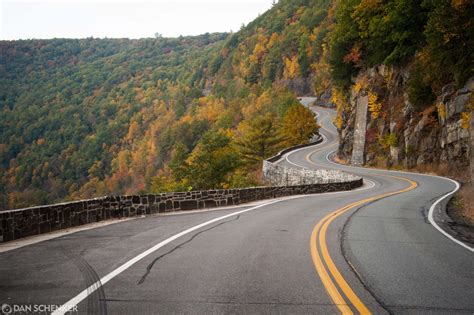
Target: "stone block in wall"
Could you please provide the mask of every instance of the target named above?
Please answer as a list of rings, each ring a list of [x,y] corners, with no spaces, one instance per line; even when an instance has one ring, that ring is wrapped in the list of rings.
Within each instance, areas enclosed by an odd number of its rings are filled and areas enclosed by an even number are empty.
[[[48,221],[44,222],[43,222],[39,224],[39,234],[47,233],[51,232],[50,222]],[[23,237],[25,236],[20,236]]]
[[[82,225],[88,223],[87,218],[87,210],[84,210],[80,212],[79,217],[79,225]]]
[[[184,200],[180,202],[180,210],[189,210],[196,209],[198,208],[198,204],[196,200]]]
[[[218,206],[217,205],[217,204],[215,200],[207,200],[204,202],[204,206],[207,208],[210,208]]]
[[[163,202],[162,201],[159,205],[159,213],[167,212],[166,211],[166,204]]]
[[[154,204],[149,206],[147,214],[155,214],[159,213],[159,204]]]

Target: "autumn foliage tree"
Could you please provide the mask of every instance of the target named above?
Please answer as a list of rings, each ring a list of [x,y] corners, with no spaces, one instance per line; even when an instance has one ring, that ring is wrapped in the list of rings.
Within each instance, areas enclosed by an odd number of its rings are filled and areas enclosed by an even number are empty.
[[[190,156],[187,161],[189,165],[186,176],[192,189],[198,189],[221,188],[228,187],[228,177],[231,172],[236,169],[238,162],[238,157],[236,153],[230,146],[231,138],[226,135],[224,131],[208,131],[203,137]]]
[[[289,146],[308,143],[314,135],[318,132],[319,128],[318,124],[316,123],[315,114],[308,108],[302,105],[298,104],[290,107],[287,112],[283,119],[282,134],[284,135],[285,141]]]
[[[275,115],[271,113],[264,114],[266,115],[256,117],[250,121],[242,122],[238,129],[239,135],[235,142],[238,152],[245,162],[252,164],[252,163],[259,162],[277,152],[282,146],[282,136]]]

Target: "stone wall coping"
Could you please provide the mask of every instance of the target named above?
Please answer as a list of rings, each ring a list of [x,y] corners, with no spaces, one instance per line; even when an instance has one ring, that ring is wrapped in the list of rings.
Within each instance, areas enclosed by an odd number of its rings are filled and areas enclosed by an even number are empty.
[[[0,214],[18,212],[29,210],[33,210],[52,207],[63,206],[77,204],[85,202],[98,201],[104,200],[108,197],[111,197],[109,196],[100,196],[102,197],[98,197],[87,199],[83,199],[71,201],[67,201],[59,203],[35,206],[23,208],[13,209],[0,210]]]
[[[306,144],[297,145],[287,148],[283,149],[275,155],[265,160],[272,163],[273,163],[277,161],[283,157],[283,155],[292,151],[302,148],[315,145],[320,143],[323,141],[323,137],[319,134],[318,134],[316,135],[315,136],[315,140],[312,141]]]

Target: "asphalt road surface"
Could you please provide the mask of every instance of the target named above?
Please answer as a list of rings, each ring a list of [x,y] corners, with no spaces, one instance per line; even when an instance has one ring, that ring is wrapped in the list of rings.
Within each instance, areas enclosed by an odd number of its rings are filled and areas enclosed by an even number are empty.
[[[300,314],[375,313],[473,314],[474,310],[474,254],[470,248],[447,237],[430,222],[429,210],[433,203],[456,188],[456,183],[446,179],[406,173],[398,173],[337,165],[327,157],[337,146],[337,137],[331,121],[335,111],[317,107],[318,118],[325,140],[320,144],[289,153],[279,163],[293,167],[342,169],[363,176],[365,185],[355,191],[290,197],[209,211],[198,211],[140,218],[68,234],[0,253],[0,304],[3,310],[51,310],[60,306],[55,315],[70,309],[75,313],[106,314],[124,314],[283,313]]]

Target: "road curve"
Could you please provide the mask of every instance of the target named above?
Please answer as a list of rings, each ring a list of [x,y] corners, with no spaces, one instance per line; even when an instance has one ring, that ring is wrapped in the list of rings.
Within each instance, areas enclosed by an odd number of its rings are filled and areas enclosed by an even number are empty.
[[[434,201],[456,188],[454,183],[441,178],[429,178],[421,175],[352,168],[331,163],[325,158],[337,145],[331,110],[318,107],[319,119],[326,140],[321,144],[289,153],[280,163],[298,167],[318,167],[343,169],[364,176],[365,185],[355,191],[290,197],[222,209],[145,217],[74,233],[0,253],[0,304],[18,308],[37,305],[77,307],[78,313],[106,314],[231,313],[269,313],[314,314],[371,312],[375,314],[396,313],[473,313],[474,309],[474,254],[443,235],[429,223],[428,212]]]
[[[358,175],[375,183],[375,187],[359,198],[369,197],[373,194],[382,195],[402,190],[400,185],[409,185],[403,194],[394,195],[368,204],[356,205],[350,217],[343,225],[341,235],[341,253],[367,289],[385,309],[395,313],[413,312],[442,313],[474,313],[474,257],[472,245],[465,244],[453,238],[438,225],[433,218],[438,215],[433,204],[442,197],[448,195],[458,188],[458,183],[445,178],[411,173],[378,170],[340,165],[331,161],[328,156],[338,147],[337,131],[332,122],[335,115],[334,110],[318,107],[316,111],[322,128],[321,132],[326,140],[324,148],[319,150],[303,149],[286,155],[282,163],[296,167],[341,169]],[[438,202],[443,206],[444,200]]]

